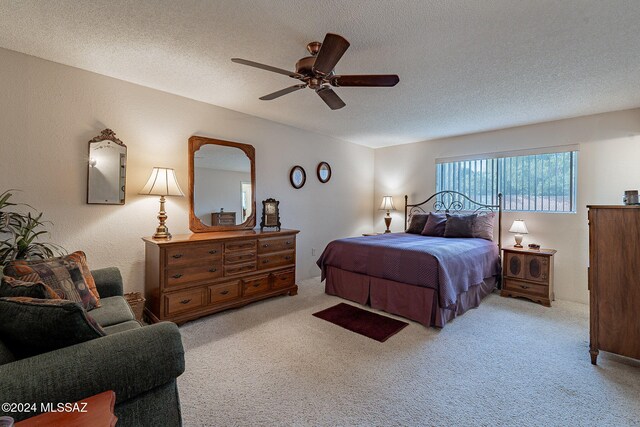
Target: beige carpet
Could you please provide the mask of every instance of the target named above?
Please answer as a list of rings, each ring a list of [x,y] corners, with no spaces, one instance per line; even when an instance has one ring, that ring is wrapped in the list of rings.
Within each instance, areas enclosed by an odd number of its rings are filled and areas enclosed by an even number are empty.
[[[454,320],[442,330],[426,328],[414,322],[383,344],[310,315],[343,300],[325,295],[318,278],[301,282],[298,296],[276,298],[188,323],[181,327],[186,353],[186,372],[178,379],[185,426],[371,425],[436,426],[569,426],[588,425],[611,426],[640,425],[640,363],[601,352],[598,367],[591,366],[588,351],[588,308],[584,305],[558,301],[551,310],[529,302],[489,295],[480,307]]]

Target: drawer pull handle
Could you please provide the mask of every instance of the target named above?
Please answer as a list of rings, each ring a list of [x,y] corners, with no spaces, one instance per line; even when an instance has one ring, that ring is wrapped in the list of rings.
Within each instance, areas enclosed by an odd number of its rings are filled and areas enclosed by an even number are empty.
[[[219,293],[222,295],[227,295],[229,292],[229,290],[225,290]]]
[[[530,286],[521,285],[519,286],[523,289],[528,289],[529,287]]]
[[[213,273],[217,271],[217,268],[213,268],[209,269],[209,272]]]
[[[252,285],[256,288],[260,286],[260,283],[256,283]]]
[[[180,303],[183,304],[187,304],[192,300],[190,299],[183,299],[185,300],[181,300]]]
[[[286,241],[286,245],[290,245],[293,243],[290,241]]]
[[[269,262],[269,260],[267,259],[265,259],[261,262],[264,264],[270,263]]]
[[[212,255],[217,253],[219,251],[215,250],[211,250],[210,249],[209,254],[213,254]]]
[[[287,260],[289,260],[293,257],[289,256],[285,256],[286,261]]]
[[[175,259],[178,259],[182,257],[184,255],[180,254],[175,254],[171,256]]]
[[[176,273],[178,274],[174,274],[172,277],[176,279],[178,279],[182,277],[183,275],[184,274]]]
[[[265,248],[269,247],[269,244],[263,244],[264,249]]]

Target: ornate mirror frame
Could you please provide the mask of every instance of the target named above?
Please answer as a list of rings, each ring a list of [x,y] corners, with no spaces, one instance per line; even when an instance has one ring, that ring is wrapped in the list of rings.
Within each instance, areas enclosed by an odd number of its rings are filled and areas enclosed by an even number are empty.
[[[189,215],[189,229],[195,233],[252,229],[256,226],[255,177],[255,150],[252,145],[198,136],[193,136],[189,138],[189,185],[188,192],[190,208]],[[251,164],[251,185],[252,189],[251,200],[252,211],[249,217],[241,224],[230,226],[213,226],[206,225],[195,215],[194,206],[194,188],[195,178],[194,174],[195,170],[195,154],[203,145],[217,145],[237,148],[243,151],[249,159]]]
[[[86,204],[117,205],[124,205],[126,200],[126,177],[127,155],[127,148],[125,144],[115,136],[115,132],[108,128],[101,131],[101,134],[91,139],[88,143],[87,185]],[[123,158],[121,154],[119,165],[118,182],[120,197],[118,201],[99,201],[92,199],[92,190],[91,169],[96,165],[96,161],[92,156],[92,146],[105,142],[107,140],[107,146],[99,147],[96,149],[114,147],[121,147],[124,151]],[[109,144],[114,143],[113,147]]]

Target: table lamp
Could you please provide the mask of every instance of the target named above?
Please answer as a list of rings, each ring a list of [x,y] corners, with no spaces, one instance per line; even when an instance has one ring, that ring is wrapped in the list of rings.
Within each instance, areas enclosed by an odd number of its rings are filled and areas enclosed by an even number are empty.
[[[384,218],[386,226],[385,234],[386,233],[390,233],[390,226],[392,218],[390,216],[390,211],[393,210],[395,211],[396,209],[393,203],[392,196],[383,196],[383,200],[381,206],[380,205],[380,210],[386,210],[386,217]]]
[[[185,196],[180,187],[176,178],[174,169],[168,168],[154,167],[146,184],[139,194],[160,196],[160,210],[158,216],[159,224],[153,237],[155,239],[170,239],[171,235],[165,223],[167,216],[165,210],[165,196]]]
[[[515,240],[516,244],[513,246],[516,248],[522,248],[523,234],[528,234],[528,230],[525,224],[524,220],[518,219],[513,222],[513,223],[508,232],[515,233]]]

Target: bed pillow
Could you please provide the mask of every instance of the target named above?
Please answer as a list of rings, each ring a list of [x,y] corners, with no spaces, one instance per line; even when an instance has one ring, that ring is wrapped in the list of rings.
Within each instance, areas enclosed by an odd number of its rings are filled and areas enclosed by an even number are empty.
[[[447,219],[445,228],[444,237],[457,237],[468,238],[473,237],[473,230],[474,224],[477,214],[459,215],[452,215],[446,214]]]
[[[423,235],[427,236],[442,237],[444,236],[447,219],[446,214],[442,213],[438,213],[430,212],[427,221],[421,233]]]
[[[478,238],[489,240],[493,240],[494,222],[495,216],[495,212],[488,212],[486,213],[477,215],[474,222],[473,227],[473,237]]]
[[[2,340],[10,351],[19,358],[28,357],[80,343],[104,336],[105,332],[79,304],[71,301],[60,299],[39,299],[24,297],[5,297],[0,299],[0,334]]]
[[[24,281],[33,282],[41,281],[55,291],[59,298],[80,303],[84,309],[88,310],[100,306],[99,302],[89,288],[89,284],[93,280],[92,276],[89,282],[85,278],[83,264],[86,265],[84,253],[76,252],[66,256],[41,260],[16,260],[9,263],[4,270],[4,274]]]
[[[24,281],[8,276],[3,276],[0,285],[0,297],[18,297],[22,296],[27,297],[43,299],[56,299],[60,297],[48,286],[41,281],[31,282]]]
[[[410,223],[408,229],[407,227],[406,233],[416,234],[420,234],[424,228],[426,224],[429,214],[425,213],[416,213],[411,216]]]

